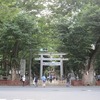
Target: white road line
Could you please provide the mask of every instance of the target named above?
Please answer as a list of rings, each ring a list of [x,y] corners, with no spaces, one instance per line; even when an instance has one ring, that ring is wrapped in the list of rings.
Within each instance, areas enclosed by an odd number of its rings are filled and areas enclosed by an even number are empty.
[[[11,99],[14,100],[22,100],[20,99]],[[33,99],[25,99],[28,100],[35,100]],[[0,99],[1,100],[8,100],[6,99]],[[44,100],[46,99],[42,99],[40,100]]]
[[[89,91],[93,91],[91,90],[86,90]]]
[[[33,99],[25,99],[28,100],[35,100]]]
[[[0,99],[1,100],[8,100],[6,99]]]
[[[27,100],[35,100],[33,99],[24,99]],[[20,99],[12,99],[15,100],[22,100]]]

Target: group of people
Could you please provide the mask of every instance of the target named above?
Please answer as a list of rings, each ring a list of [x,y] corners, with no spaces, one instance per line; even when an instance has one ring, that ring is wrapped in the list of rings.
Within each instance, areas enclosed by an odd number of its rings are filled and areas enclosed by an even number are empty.
[[[42,82],[42,86],[45,87],[46,85],[46,76],[44,74],[41,78]],[[35,86],[36,88],[38,85],[38,77],[35,75],[33,79],[33,83]]]
[[[70,86],[71,84],[71,74],[68,74],[66,77],[66,86]],[[47,80],[45,75],[44,74],[41,78],[42,82],[42,86],[45,87],[46,85],[46,80]],[[36,88],[38,85],[38,78],[39,77],[35,76],[33,82]],[[51,74],[49,78],[50,82],[52,82],[52,78]]]
[[[34,75],[33,79],[33,83],[36,88],[38,85],[38,76],[36,75]],[[47,86],[46,85],[46,80],[47,80],[44,74],[41,78],[43,87]],[[25,86],[25,84],[26,78],[25,75],[21,76],[20,82],[21,81],[22,81],[22,85]]]
[[[70,86],[71,84],[71,74],[68,74],[66,77],[66,86]],[[38,85],[38,76],[36,75],[34,75],[33,79],[33,83],[36,88]],[[41,78],[42,82],[42,86],[45,87],[46,85],[46,81],[47,79],[45,75],[44,74]],[[25,80],[26,81],[25,75],[21,76],[21,80],[24,87],[25,84]],[[49,78],[50,82],[52,82],[52,78],[51,74]]]

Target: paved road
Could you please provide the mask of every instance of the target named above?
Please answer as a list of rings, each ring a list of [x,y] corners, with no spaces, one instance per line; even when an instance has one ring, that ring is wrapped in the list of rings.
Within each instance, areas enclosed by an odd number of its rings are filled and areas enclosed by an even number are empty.
[[[100,87],[96,86],[92,87],[88,86],[86,87],[45,87],[47,88],[39,87],[35,88],[34,86],[28,86],[24,87],[18,86],[0,86],[0,100],[100,100]]]

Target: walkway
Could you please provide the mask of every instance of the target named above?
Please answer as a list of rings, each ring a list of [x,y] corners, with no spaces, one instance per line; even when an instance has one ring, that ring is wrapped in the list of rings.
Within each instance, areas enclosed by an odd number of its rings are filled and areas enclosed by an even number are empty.
[[[49,87],[49,86],[45,88],[41,87],[34,88],[36,87],[32,86],[24,86],[26,87],[18,86],[2,86],[4,87],[0,87],[0,100],[99,100],[100,94],[100,87],[96,86],[92,87],[89,86],[85,87],[63,87],[65,86],[61,87],[62,86],[58,87],[60,86],[56,87],[58,86],[54,87],[56,86]]]

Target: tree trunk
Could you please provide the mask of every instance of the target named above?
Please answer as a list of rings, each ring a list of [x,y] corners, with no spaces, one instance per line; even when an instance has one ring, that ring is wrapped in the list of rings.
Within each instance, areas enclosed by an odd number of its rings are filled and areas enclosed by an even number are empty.
[[[17,78],[16,72],[17,62],[16,61],[18,57],[18,50],[19,44],[18,40],[16,40],[14,46],[13,50],[12,50],[11,63],[12,70],[11,77],[12,75],[12,80],[16,80]]]
[[[87,72],[89,71],[85,72],[84,72],[83,77],[82,81],[83,79],[83,84],[88,86],[95,85],[96,84],[96,80],[94,76],[94,71],[92,69],[91,71]]]
[[[97,42],[96,43],[95,49],[93,50],[91,50],[91,52],[87,61],[85,65],[85,71],[83,75],[83,79],[81,80],[83,80],[83,84],[86,85],[95,85],[96,81],[95,77],[94,73],[95,75],[94,69],[94,65],[95,59],[97,55],[100,51],[100,37],[99,37]]]
[[[12,81],[16,80],[16,72],[15,68],[12,67],[11,73],[12,71],[11,75]]]

